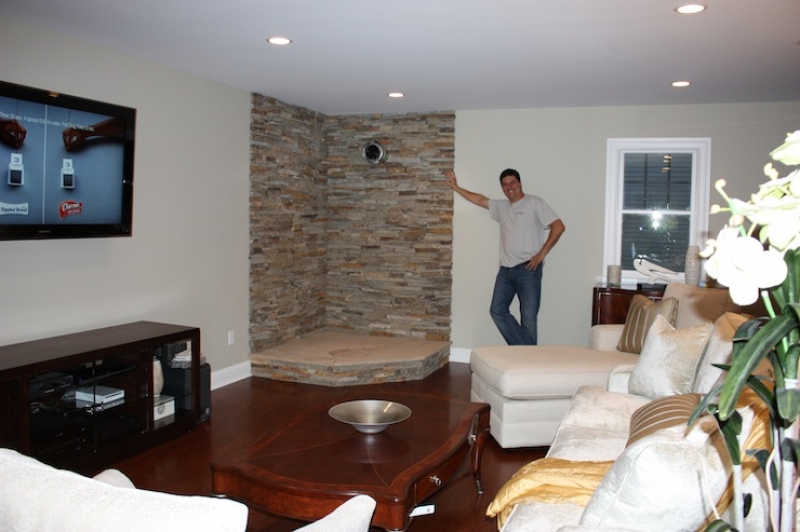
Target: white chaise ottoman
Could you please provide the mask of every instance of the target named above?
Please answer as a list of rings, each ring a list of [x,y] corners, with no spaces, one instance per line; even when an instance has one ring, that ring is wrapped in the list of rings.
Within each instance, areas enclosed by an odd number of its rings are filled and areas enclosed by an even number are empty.
[[[471,391],[471,401],[489,403],[491,407],[490,426],[492,435],[503,448],[549,446],[553,440],[560,422],[568,407],[572,396],[580,386],[589,385],[605,387],[611,370],[619,365],[636,363],[639,355],[615,351],[603,351],[577,346],[492,346],[475,348],[471,351],[470,363],[472,372]]]

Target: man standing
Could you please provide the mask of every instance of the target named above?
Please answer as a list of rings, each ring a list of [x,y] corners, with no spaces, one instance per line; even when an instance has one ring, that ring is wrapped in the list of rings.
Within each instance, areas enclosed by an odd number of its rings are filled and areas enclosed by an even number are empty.
[[[500,175],[500,183],[507,200],[495,200],[459,187],[454,171],[445,172],[448,186],[464,198],[474,204],[489,210],[491,218],[500,223],[500,267],[496,278],[490,311],[493,320],[501,334],[509,345],[537,345],[537,318],[540,305],[541,285],[544,258],[556,244],[565,230],[563,222],[547,203],[540,197],[523,193],[519,173],[512,169],[506,169]],[[515,295],[519,298],[521,323],[508,311]]]

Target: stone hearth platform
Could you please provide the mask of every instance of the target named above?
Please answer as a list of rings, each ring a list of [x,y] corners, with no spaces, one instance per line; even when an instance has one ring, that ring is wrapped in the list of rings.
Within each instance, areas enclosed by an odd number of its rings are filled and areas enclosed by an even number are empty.
[[[421,380],[448,363],[450,347],[450,342],[376,336],[332,330],[321,330],[264,351],[250,355],[253,376],[276,380],[334,386],[341,386]]]

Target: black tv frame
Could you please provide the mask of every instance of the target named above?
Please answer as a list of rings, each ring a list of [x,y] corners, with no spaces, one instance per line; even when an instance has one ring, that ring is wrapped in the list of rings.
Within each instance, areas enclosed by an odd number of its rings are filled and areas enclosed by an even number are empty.
[[[114,148],[114,167],[109,169],[106,185],[113,191],[110,197],[103,197],[96,201],[114,213],[105,220],[82,223],[79,216],[63,215],[52,223],[44,219],[21,223],[6,223],[0,213],[0,240],[16,240],[132,236],[134,159],[136,119],[136,109],[105,102],[63,94],[57,92],[0,81],[0,97],[15,100],[25,105],[40,104],[61,113],[75,111],[105,117],[116,125],[114,135],[103,136],[93,131],[82,142],[82,148],[74,152],[76,157],[91,157],[93,146],[110,145],[121,145],[122,157],[118,157],[118,148]],[[44,191],[48,188],[60,189],[59,193],[64,194],[81,185],[80,169],[74,176],[62,169],[52,170],[46,179],[43,172],[39,184]],[[72,161],[65,139],[63,145],[53,146],[57,142],[50,142],[48,150],[57,149],[64,153],[55,156],[47,154],[36,146],[26,154],[25,158],[65,157]],[[18,186],[11,174],[14,160],[0,160],[0,187],[11,187]],[[41,118],[32,119],[28,117],[30,129],[35,130],[38,124],[46,127],[58,127],[60,137],[68,124],[61,122],[52,123]],[[13,152],[15,139],[0,131],[0,153]],[[0,127],[5,121],[14,120],[25,126],[25,117],[0,108]],[[64,207],[82,210],[83,203],[77,200]],[[85,131],[93,129],[84,125],[77,125],[77,129]],[[43,201],[38,207],[44,212],[47,208]],[[46,216],[52,220],[53,215],[50,207]],[[28,203],[23,207],[27,216]],[[54,185],[53,179],[60,181]]]

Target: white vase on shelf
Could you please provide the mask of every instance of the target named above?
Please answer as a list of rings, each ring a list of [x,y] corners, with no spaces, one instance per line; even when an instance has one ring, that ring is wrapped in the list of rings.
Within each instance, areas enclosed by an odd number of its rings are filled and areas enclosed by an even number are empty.
[[[699,286],[700,282],[702,268],[701,267],[701,258],[699,254],[699,246],[695,245],[688,245],[686,253],[684,275],[686,285]]]
[[[159,397],[163,389],[164,385],[164,380],[163,369],[159,358],[154,356],[152,369],[153,377],[153,397]]]

